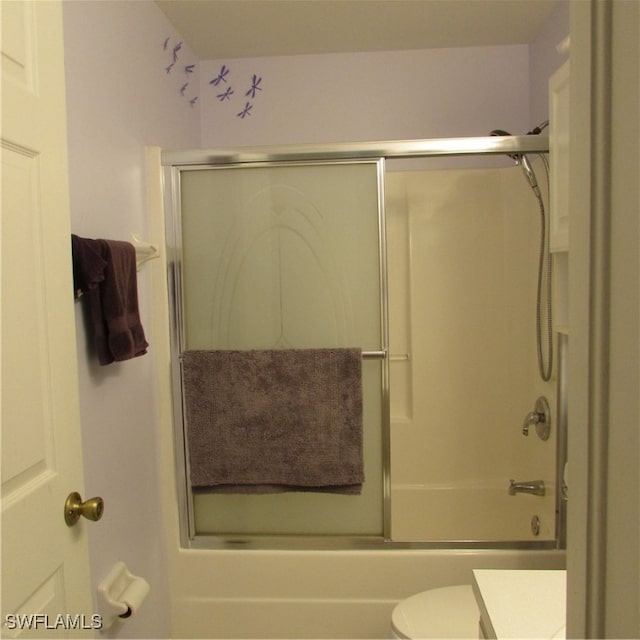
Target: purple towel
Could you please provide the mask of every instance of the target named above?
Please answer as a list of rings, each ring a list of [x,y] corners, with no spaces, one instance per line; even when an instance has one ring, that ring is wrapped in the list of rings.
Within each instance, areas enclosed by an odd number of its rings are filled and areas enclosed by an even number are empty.
[[[287,349],[259,351],[187,351],[183,355],[184,406],[188,437],[191,481],[193,491],[223,493],[269,493],[285,491],[310,491],[352,494],[360,493],[364,479],[362,405],[361,355],[360,349]]]
[[[104,279],[104,272],[107,262],[103,256],[105,241],[83,238],[72,234],[73,275],[75,296],[77,298],[90,291],[97,288]]]
[[[135,248],[130,243],[110,240],[93,240],[72,236],[72,244],[74,264],[74,288],[87,296],[94,341],[100,364],[106,365],[116,361],[123,361],[145,354],[148,346],[139,315]]]

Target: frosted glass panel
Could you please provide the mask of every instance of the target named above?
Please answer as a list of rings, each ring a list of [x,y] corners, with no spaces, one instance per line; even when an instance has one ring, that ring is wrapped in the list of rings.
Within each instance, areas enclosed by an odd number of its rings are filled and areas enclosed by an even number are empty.
[[[357,347],[369,352],[382,349],[381,312],[378,162],[194,169],[181,171],[182,294],[183,298],[183,349],[253,349]],[[365,478],[361,496],[300,493],[265,495],[236,495],[200,494],[193,496],[196,534],[280,534],[381,535],[383,530],[382,447],[382,361],[364,360],[363,365]]]
[[[366,349],[379,349],[380,337],[379,254],[377,164],[353,164],[217,169],[183,172],[181,176],[183,253],[186,349],[360,346]]]

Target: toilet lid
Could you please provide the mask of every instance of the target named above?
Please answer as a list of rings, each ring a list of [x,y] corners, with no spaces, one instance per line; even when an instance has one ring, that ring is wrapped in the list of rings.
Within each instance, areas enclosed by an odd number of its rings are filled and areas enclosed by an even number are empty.
[[[395,608],[392,614],[392,628],[399,637],[412,639],[423,638],[477,638],[480,613],[470,584],[428,590],[414,595],[400,602]]]

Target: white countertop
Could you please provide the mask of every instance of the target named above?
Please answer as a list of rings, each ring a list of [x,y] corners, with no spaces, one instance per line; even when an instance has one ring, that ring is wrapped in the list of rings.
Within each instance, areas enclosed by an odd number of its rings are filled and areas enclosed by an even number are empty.
[[[564,639],[566,635],[565,623],[566,619],[566,570],[474,570],[473,587],[487,636],[500,640],[512,638],[533,638]]]

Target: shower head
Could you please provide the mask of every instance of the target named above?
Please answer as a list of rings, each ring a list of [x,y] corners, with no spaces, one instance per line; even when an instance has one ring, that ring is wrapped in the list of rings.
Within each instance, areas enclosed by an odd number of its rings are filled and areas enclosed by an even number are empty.
[[[541,198],[541,194],[534,171],[526,155],[519,156],[519,161],[528,180],[530,185],[537,197]]]
[[[545,120],[537,126],[532,129],[531,131],[527,132],[527,135],[539,135],[545,128],[549,126],[549,120]],[[492,136],[509,136],[513,134],[501,129],[493,129],[490,134]]]
[[[540,124],[527,133],[527,135],[539,135],[545,128],[549,126],[549,120],[545,120]]]
[[[536,197],[540,198],[541,194],[534,171],[526,155],[524,154],[507,154],[510,158],[514,160],[516,164],[521,166],[530,185],[536,196]],[[506,131],[501,129],[493,129],[490,134],[492,136],[508,136],[513,135]],[[548,121],[546,121],[540,125],[526,135],[538,134],[548,125]]]
[[[493,136],[508,136],[513,135],[508,132],[504,130],[500,129],[495,129],[491,131],[490,135]]]

